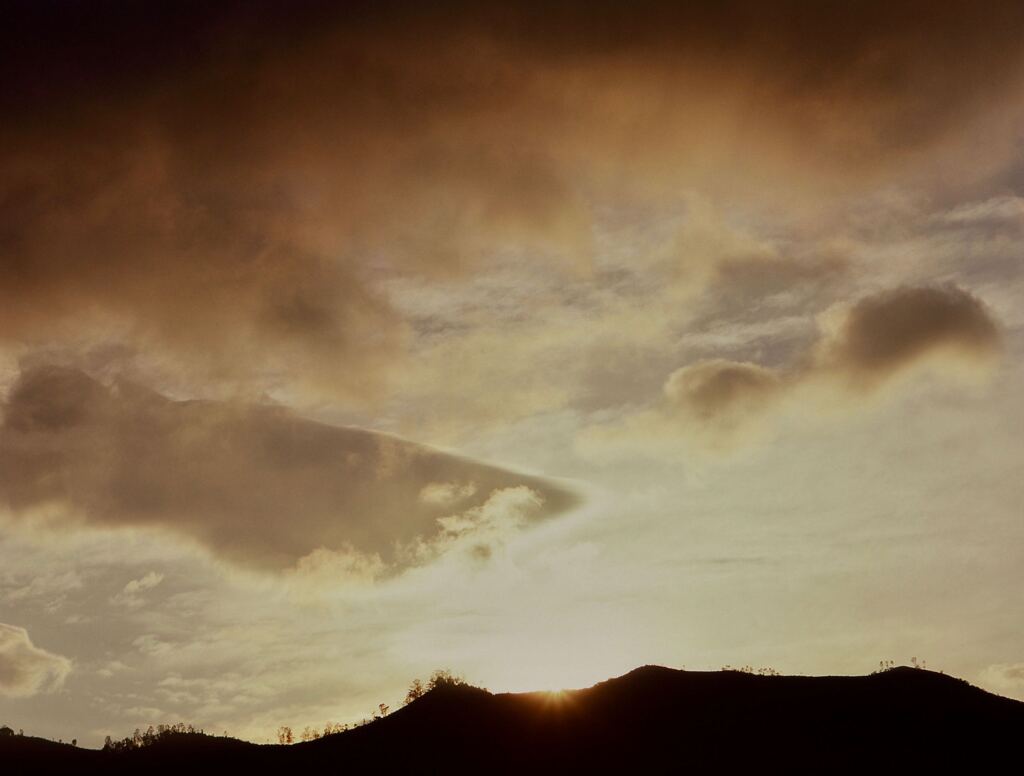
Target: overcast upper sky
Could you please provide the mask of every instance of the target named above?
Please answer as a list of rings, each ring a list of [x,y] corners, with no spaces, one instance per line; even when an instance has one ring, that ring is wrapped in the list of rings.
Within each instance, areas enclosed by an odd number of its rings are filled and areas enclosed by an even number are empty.
[[[182,721],[262,742],[279,727],[355,721],[401,699],[410,680],[444,666],[496,691],[582,686],[648,662],[698,669],[750,664],[790,673],[869,673],[881,660],[918,661],[1024,700],[1024,46],[1024,6],[1017,2],[554,2],[532,9],[489,3],[62,2],[10,0],[0,43],[0,725],[93,745],[150,724]]]

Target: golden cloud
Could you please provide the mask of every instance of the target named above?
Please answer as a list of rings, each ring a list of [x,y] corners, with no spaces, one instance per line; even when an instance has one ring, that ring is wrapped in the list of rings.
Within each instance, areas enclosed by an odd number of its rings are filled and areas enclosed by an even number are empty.
[[[54,689],[60,686],[71,670],[72,664],[68,658],[49,652],[34,645],[25,629],[0,622],[0,696],[15,697],[28,697],[48,689]]]
[[[123,380],[107,386],[74,369],[38,366],[22,374],[7,398],[0,435],[0,500],[16,517],[28,519],[42,511],[57,512],[58,521],[80,521],[90,526],[159,528],[197,542],[218,556],[248,568],[274,570],[323,566],[327,553],[360,554],[390,564],[398,560],[398,547],[441,533],[436,519],[447,514],[450,504],[420,497],[434,483],[462,482],[460,509],[484,505],[493,492],[523,486],[544,502],[532,516],[540,520],[570,508],[578,499],[569,490],[546,479],[519,474],[364,429],[331,426],[304,419],[278,406],[206,401],[175,401]]]

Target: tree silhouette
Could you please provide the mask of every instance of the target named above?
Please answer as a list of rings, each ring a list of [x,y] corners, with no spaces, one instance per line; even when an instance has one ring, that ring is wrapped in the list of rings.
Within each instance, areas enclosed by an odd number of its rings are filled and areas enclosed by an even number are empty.
[[[412,682],[409,687],[407,693],[404,703],[407,705],[423,696],[427,691],[420,679],[416,678]]]
[[[408,705],[431,691],[441,687],[465,686],[467,684],[462,677],[454,674],[449,669],[436,669],[425,683],[418,678],[413,679],[409,687],[403,705]],[[381,716],[386,715],[388,707],[381,703]]]
[[[131,736],[118,740],[113,740],[108,734],[105,738],[103,751],[122,751],[146,747],[168,738],[185,735],[205,735],[204,730],[195,728],[192,724],[179,723],[173,725],[161,724],[155,727],[149,726],[145,732],[137,728]],[[71,743],[76,746],[76,739]]]
[[[438,669],[433,672],[427,684],[427,691],[432,690],[442,687],[463,686],[467,684],[462,677],[452,674],[448,669]]]

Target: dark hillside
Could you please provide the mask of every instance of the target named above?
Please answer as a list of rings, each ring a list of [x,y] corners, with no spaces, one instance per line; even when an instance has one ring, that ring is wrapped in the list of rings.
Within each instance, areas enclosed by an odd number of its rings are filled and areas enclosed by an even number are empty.
[[[453,773],[619,771],[677,772],[693,769],[753,769],[770,772],[836,772],[899,765],[913,769],[979,768],[1002,757],[1017,757],[1024,721],[1024,703],[992,695],[952,677],[908,667],[860,677],[761,676],[733,671],[692,672],[647,666],[587,689],[560,693],[495,694],[467,686],[442,686],[380,721],[351,731],[292,746],[259,746],[228,739],[191,735],[175,736],[134,752],[100,753],[29,739],[0,740],[2,761],[19,763],[19,773],[75,772],[80,773],[341,773],[363,768],[378,772]]]

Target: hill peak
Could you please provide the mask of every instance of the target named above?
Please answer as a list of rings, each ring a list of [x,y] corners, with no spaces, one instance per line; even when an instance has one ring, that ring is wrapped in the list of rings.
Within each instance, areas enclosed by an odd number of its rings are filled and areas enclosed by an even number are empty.
[[[169,739],[160,746],[115,753],[76,749],[20,737],[0,737],[0,759],[19,773],[187,773],[191,776],[228,771],[318,773],[336,768],[494,773],[664,770],[665,763],[705,770],[761,770],[862,772],[883,759],[889,764],[948,770],[954,764],[975,772],[986,759],[1015,755],[1020,730],[1024,728],[1024,703],[991,695],[958,679],[922,669],[902,667],[863,676],[763,676],[739,670],[690,671],[649,664],[585,689],[571,691],[554,702],[548,693],[495,694],[463,683],[441,684],[416,701],[375,722],[297,746],[259,746],[217,737]]]

